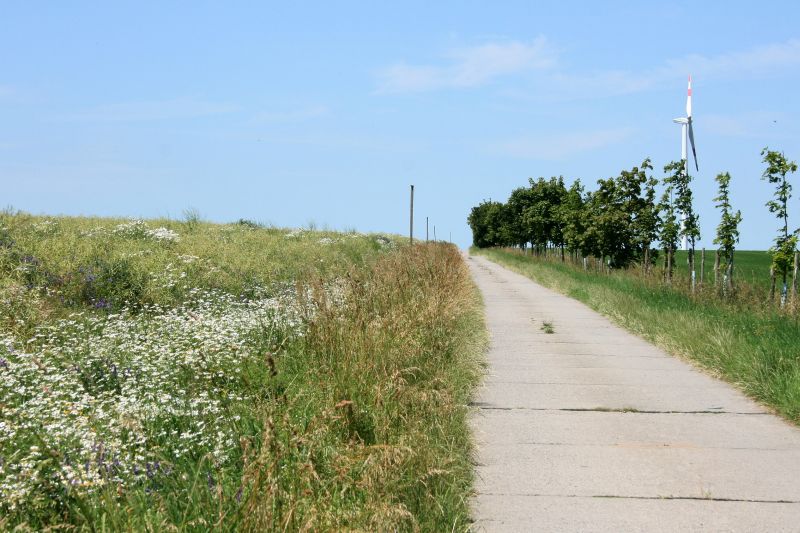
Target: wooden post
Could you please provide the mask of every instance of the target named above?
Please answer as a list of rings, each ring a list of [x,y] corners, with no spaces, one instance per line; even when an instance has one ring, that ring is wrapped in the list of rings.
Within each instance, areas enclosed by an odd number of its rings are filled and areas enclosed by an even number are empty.
[[[414,206],[413,208],[414,202],[414,185],[411,185],[410,188],[410,244],[413,244],[413,222]]]
[[[800,261],[799,256],[800,256],[800,252],[795,251],[794,257],[792,286],[791,293],[792,301],[796,302],[797,295],[798,277],[798,269]]]
[[[433,228],[434,240],[435,243],[437,241],[436,232],[436,226],[434,224]]]
[[[715,288],[718,287],[718,283],[720,263],[720,253],[719,249],[717,249],[715,254],[714,271],[714,282]]]
[[[704,282],[705,270],[705,248],[701,248],[701,256],[700,277],[700,286],[702,287]]]
[[[429,240],[429,219],[426,215],[426,242],[430,241]]]

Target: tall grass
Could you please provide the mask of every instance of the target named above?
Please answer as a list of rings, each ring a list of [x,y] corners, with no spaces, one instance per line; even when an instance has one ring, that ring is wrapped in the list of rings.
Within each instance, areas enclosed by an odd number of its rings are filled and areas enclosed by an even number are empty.
[[[610,275],[598,275],[570,265],[541,260],[511,250],[472,250],[529,277],[537,282],[581,301],[610,318],[620,325],[647,339],[671,353],[694,361],[712,373],[734,384],[751,397],[771,407],[794,423],[800,423],[800,358],[797,353],[800,342],[800,325],[796,319],[769,307],[754,309],[712,298],[705,300],[625,272],[617,272]]]
[[[466,500],[471,485],[470,442],[465,417],[469,395],[479,375],[479,355],[485,342],[479,298],[458,252],[451,245],[399,245],[392,237],[265,228],[249,221],[217,226],[192,217],[190,222],[35,217],[5,213],[0,224],[0,529],[133,530],[462,530],[468,527]]]

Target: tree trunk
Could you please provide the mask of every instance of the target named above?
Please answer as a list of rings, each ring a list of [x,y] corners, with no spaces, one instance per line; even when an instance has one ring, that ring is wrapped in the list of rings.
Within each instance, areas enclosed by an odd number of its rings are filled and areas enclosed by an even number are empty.
[[[688,262],[690,281],[691,292],[694,293],[695,291],[695,280],[694,257],[694,250],[690,249],[688,253]]]
[[[791,294],[792,302],[796,304],[797,295],[798,275],[799,259],[800,253],[796,251],[794,255],[793,273],[792,284],[792,289]]]
[[[671,284],[672,280],[672,273],[673,255],[672,248],[671,246],[667,248],[667,252],[665,260],[667,264],[666,270],[667,280],[668,284]]]
[[[701,287],[703,286],[705,273],[705,248],[701,248],[701,258],[700,275],[700,279],[699,283]]]
[[[775,292],[776,278],[773,265],[770,268],[770,302],[774,301]]]
[[[649,273],[650,265],[650,243],[646,243],[646,245],[644,251],[644,257],[643,272],[645,276]]]
[[[720,252],[718,248],[715,253],[714,272],[714,285],[717,290],[719,286],[718,283],[720,264]]]

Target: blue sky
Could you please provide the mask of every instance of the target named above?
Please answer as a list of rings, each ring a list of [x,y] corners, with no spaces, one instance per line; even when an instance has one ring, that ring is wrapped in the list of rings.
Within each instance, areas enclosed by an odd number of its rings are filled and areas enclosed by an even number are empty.
[[[226,222],[245,217],[287,227],[316,223],[319,227],[407,233],[408,184],[416,185],[416,235],[423,235],[426,215],[440,236],[467,246],[472,238],[465,220],[470,207],[487,198],[503,200],[530,177],[559,175],[593,184],[651,156],[660,177],[662,165],[680,156],[679,127],[671,122],[684,110],[687,74],[693,77],[695,131],[700,168],[695,184],[705,246],[710,247],[718,217],[712,205],[718,171],[732,173],[733,202],[743,213],[741,249],[767,248],[778,225],[763,205],[772,192],[761,176],[760,149],[767,145],[800,160],[800,29],[800,4],[793,2],[558,2],[465,2],[318,2],[217,2],[175,3],[3,2],[0,20],[0,202],[32,213],[179,217],[192,206],[207,219]],[[790,208],[792,227],[800,226],[800,186]]]

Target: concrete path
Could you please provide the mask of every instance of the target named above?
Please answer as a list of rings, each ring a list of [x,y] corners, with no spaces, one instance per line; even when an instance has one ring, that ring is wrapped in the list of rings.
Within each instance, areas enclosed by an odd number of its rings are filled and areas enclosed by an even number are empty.
[[[800,531],[800,431],[770,414],[730,386],[708,376],[620,328],[581,303],[550,291],[481,257],[471,257],[467,260],[484,297],[491,342],[489,375],[479,395],[471,422],[478,445],[476,495],[472,504],[476,531]],[[548,334],[541,330],[543,322],[552,322],[554,333]]]

